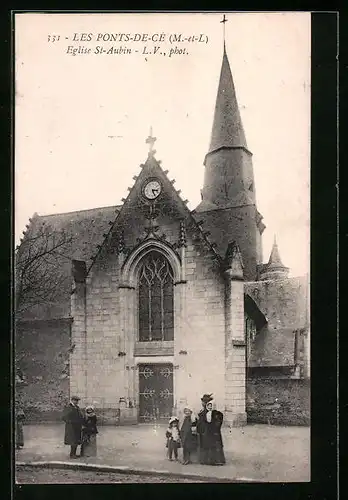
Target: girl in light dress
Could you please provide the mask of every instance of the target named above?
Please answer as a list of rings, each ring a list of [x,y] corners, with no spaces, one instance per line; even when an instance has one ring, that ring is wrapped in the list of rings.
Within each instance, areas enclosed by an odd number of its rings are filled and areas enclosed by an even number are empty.
[[[168,448],[168,457],[171,462],[173,459],[172,457],[174,452],[174,457],[175,461],[178,461],[178,450],[181,446],[179,426],[179,418],[172,416],[169,421],[169,426],[166,431],[166,435],[167,441],[166,447]]]

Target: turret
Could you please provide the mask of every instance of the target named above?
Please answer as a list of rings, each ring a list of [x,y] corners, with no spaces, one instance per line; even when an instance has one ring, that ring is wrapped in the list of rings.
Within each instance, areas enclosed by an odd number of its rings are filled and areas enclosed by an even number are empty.
[[[289,273],[289,269],[282,263],[279,252],[278,246],[276,241],[276,237],[274,237],[273,245],[268,263],[264,267],[261,273],[260,278],[262,280],[272,280],[283,279],[287,278]]]

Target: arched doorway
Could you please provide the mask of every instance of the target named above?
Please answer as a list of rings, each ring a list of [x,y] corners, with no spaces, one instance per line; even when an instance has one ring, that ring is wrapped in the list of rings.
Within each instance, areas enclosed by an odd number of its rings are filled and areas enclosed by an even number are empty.
[[[139,264],[137,284],[138,310],[138,341],[142,343],[150,343],[161,348],[162,344],[174,341],[174,275],[171,265],[165,255],[154,249],[144,256]],[[142,363],[138,364],[139,384],[139,421],[144,423],[164,420],[168,420],[172,412],[174,402],[173,379],[173,363],[156,363],[154,355],[154,363]]]

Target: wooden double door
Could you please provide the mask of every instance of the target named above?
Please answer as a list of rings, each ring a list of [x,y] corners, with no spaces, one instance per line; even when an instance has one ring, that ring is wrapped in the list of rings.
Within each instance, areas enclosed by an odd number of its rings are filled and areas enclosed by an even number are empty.
[[[160,363],[156,364],[139,364],[139,422],[145,423],[159,421],[166,421],[171,417],[173,410],[173,365],[169,363]]]

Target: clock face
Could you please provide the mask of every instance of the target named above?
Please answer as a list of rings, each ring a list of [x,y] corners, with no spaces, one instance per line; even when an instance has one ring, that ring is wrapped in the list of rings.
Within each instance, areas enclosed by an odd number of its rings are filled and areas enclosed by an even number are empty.
[[[145,185],[143,191],[144,194],[147,199],[152,200],[156,199],[160,194],[162,189],[160,182],[156,180],[149,180]]]

